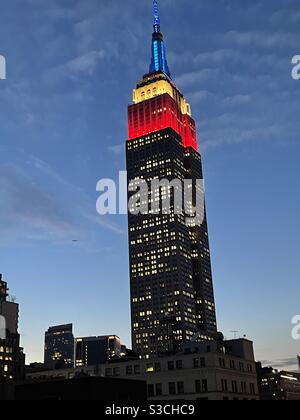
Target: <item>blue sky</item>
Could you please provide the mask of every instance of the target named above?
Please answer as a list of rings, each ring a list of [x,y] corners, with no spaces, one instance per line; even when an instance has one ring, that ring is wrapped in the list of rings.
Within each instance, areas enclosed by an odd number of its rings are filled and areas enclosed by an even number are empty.
[[[130,344],[127,224],[125,216],[98,217],[95,210],[97,181],[101,178],[116,178],[119,170],[125,170],[124,145],[127,133],[127,109],[135,83],[148,70],[152,27],[152,0],[51,0],[10,0],[2,3],[0,21],[0,53],[7,59],[7,80],[0,83],[0,267],[20,305],[22,341],[29,361],[42,360],[44,331],[52,324],[74,322],[76,335],[119,334],[125,343]],[[291,318],[300,313],[299,186],[300,82],[291,79],[291,58],[300,52],[300,9],[298,0],[196,0],[160,0],[162,26],[167,46],[169,64],[175,81],[191,103],[197,125],[206,178],[207,201],[219,326],[228,338],[236,330],[254,340],[257,359],[274,362],[276,366],[293,367],[296,354],[300,352],[300,342],[291,340]]]

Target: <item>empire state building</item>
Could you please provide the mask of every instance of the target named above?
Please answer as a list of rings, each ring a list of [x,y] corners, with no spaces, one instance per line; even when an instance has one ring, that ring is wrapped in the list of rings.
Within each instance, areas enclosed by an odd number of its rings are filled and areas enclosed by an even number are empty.
[[[187,224],[185,213],[177,214],[172,205],[169,214],[164,212],[143,214],[129,214],[129,249],[130,269],[132,336],[133,349],[142,357],[146,358],[179,351],[183,342],[193,339],[212,339],[216,336],[217,328],[207,222],[205,209],[202,224]],[[192,116],[191,107],[173,81],[167,61],[166,50],[161,29],[157,0],[154,0],[154,31],[152,37],[152,55],[149,71],[137,84],[133,92],[133,102],[128,109],[127,169],[129,180],[144,179],[149,185],[153,179],[182,180],[191,179],[195,185],[197,180],[203,180],[201,155],[198,148],[196,126]],[[174,204],[174,191],[162,187],[155,192],[156,199],[162,202],[164,195],[169,193]]]

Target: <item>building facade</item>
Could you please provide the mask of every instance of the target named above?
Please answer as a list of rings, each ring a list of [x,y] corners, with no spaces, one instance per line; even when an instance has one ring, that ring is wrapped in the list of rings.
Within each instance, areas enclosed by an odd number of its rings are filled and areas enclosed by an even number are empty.
[[[152,57],[149,71],[137,85],[133,93],[133,104],[129,106],[128,116],[127,167],[129,186],[129,238],[132,332],[133,350],[146,359],[160,354],[173,353],[180,350],[182,342],[192,339],[196,334],[203,339],[215,338],[217,328],[206,212],[204,202],[201,218],[191,220],[188,216],[195,206],[199,187],[196,180],[203,181],[202,164],[197,142],[196,124],[192,117],[191,108],[171,78],[171,74],[167,63],[165,45],[160,28],[157,1],[154,1],[154,32],[152,38]],[[147,200],[133,203],[140,180],[146,181],[150,191]],[[178,180],[183,186],[186,180],[190,180],[192,192],[188,200],[178,186]],[[178,211],[177,200],[180,196],[185,205],[182,212]],[[154,180],[163,181],[155,187],[151,186]],[[145,210],[145,204],[149,208],[137,215],[137,208]]]
[[[258,400],[259,396],[253,349],[253,343],[247,340],[240,340],[224,341],[204,341],[200,343],[190,341],[182,346],[185,352],[149,360],[131,361],[124,363],[112,363],[105,367],[104,376],[111,377],[131,378],[146,380],[148,389],[148,399],[155,401],[177,401],[226,400]]]
[[[191,341],[183,345],[184,351],[175,355],[154,358],[150,360],[140,359],[111,361],[106,364],[88,367],[44,372],[32,372],[27,374],[27,379],[31,380],[54,379],[73,379],[84,374],[88,376],[99,376],[118,379],[132,379],[147,382],[148,401],[174,401],[229,400],[258,400],[259,396],[252,341],[244,340],[220,341],[210,341],[199,343]]]
[[[75,367],[87,367],[100,364],[105,363],[112,358],[119,357],[121,352],[121,342],[119,337],[115,336],[102,336],[98,337],[76,338],[75,363]]]
[[[50,368],[74,367],[74,346],[75,344],[73,332],[73,324],[67,324],[65,325],[56,326],[50,327],[47,332],[46,330],[45,337],[44,360],[44,364]]]
[[[1,322],[0,349],[0,380],[17,379],[22,379],[24,375],[25,361],[25,357],[23,350],[20,346],[20,336],[18,332],[19,314],[19,305],[13,301],[9,299],[7,282],[4,281],[0,273],[0,312]]]
[[[300,400],[300,375],[295,373],[283,371],[279,371],[270,367],[263,367],[259,362],[257,365],[257,370],[259,390],[261,400],[275,401],[290,400]]]

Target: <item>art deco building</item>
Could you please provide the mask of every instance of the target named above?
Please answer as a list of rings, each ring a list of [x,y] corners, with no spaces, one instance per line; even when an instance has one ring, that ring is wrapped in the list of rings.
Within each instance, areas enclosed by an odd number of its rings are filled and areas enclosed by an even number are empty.
[[[217,330],[206,212],[201,223],[188,223],[186,214],[175,211],[175,188],[161,185],[149,194],[149,202],[159,204],[161,212],[157,213],[149,209],[148,214],[133,215],[129,210],[129,245],[130,265],[133,350],[145,358],[180,350],[182,342],[197,337],[205,339],[213,338]],[[183,182],[188,179],[193,181],[193,191],[190,206],[195,205],[196,197],[196,180],[203,180],[201,155],[198,149],[196,127],[190,106],[172,79],[167,62],[164,40],[161,32],[157,1],[154,0],[154,32],[152,36],[152,56],[149,72],[138,82],[133,94],[133,104],[129,106],[128,115],[127,166],[129,183],[139,179],[147,181],[150,190],[151,181],[165,179],[171,182],[175,179]],[[168,196],[170,200],[170,212],[165,211],[164,204]],[[129,192],[130,200],[135,192]]]

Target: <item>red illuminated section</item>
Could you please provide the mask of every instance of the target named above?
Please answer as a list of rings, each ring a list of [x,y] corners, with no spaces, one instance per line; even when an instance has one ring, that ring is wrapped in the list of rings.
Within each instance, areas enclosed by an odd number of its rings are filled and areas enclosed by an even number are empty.
[[[167,93],[130,106],[128,110],[128,135],[129,141],[166,128],[171,128],[181,136],[185,148],[191,147],[197,151],[198,150],[196,126],[195,122],[189,114],[183,114],[177,102]]]

